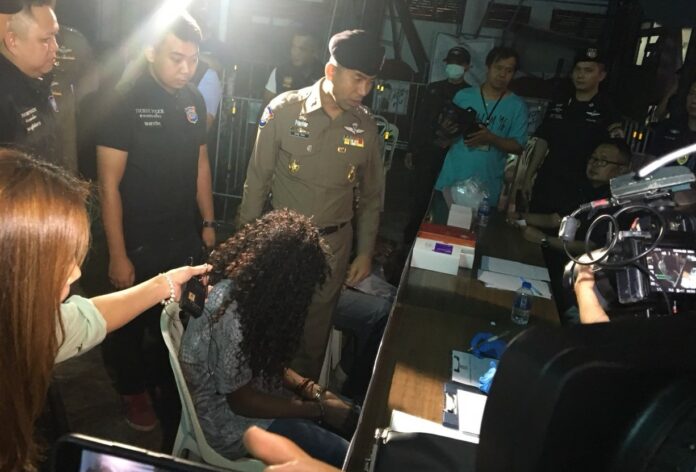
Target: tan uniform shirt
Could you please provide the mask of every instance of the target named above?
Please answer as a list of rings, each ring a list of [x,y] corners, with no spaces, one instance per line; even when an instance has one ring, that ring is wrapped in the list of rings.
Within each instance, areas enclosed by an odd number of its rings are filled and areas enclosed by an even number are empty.
[[[320,92],[323,78],[311,87],[285,93],[271,101],[260,122],[254,149],[248,168],[240,214],[240,223],[245,224],[260,216],[270,192],[272,208],[289,208],[311,217],[320,228],[348,222],[353,218],[354,189],[360,187],[360,201],[355,213],[357,218],[357,255],[371,255],[378,229],[383,183],[383,170],[376,124],[363,106],[343,113],[333,121],[322,108]]]

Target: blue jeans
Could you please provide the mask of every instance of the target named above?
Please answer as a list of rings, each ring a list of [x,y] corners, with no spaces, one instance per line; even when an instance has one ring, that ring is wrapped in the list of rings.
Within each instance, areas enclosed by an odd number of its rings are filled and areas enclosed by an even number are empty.
[[[286,437],[294,442],[308,454],[314,458],[330,464],[335,467],[341,468],[347,453],[349,443],[344,439],[309,420],[301,419],[274,419],[272,423],[268,427],[267,431]]]
[[[376,326],[389,315],[392,303],[384,298],[350,289],[346,289],[341,292],[333,320],[334,328],[353,336],[354,343],[348,343],[341,353],[341,366],[345,373],[350,374],[355,362],[364,352]]]

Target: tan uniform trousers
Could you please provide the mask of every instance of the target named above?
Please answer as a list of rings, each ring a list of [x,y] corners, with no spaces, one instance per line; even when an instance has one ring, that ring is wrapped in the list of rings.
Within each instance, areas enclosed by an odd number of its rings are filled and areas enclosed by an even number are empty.
[[[315,293],[309,306],[304,328],[304,333],[297,353],[291,367],[301,375],[315,380],[319,378],[332,325],[333,315],[346,276],[352,243],[352,226],[349,221],[344,227],[329,235],[323,237],[330,248],[329,264],[331,268],[331,274],[323,285]]]

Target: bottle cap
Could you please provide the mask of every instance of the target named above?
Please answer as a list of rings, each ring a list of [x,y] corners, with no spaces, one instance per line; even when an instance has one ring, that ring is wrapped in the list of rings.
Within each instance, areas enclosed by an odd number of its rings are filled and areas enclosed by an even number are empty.
[[[525,288],[531,290],[532,286],[530,282],[526,281],[522,283],[522,288]]]

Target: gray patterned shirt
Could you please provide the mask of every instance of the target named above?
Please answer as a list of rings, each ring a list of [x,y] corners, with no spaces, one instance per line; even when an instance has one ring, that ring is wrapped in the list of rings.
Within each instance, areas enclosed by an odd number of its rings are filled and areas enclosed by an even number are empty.
[[[243,339],[236,302],[232,302],[217,322],[212,323],[211,318],[228,298],[233,282],[224,280],[215,285],[207,299],[203,315],[196,319],[191,319],[183,336],[179,357],[183,373],[189,387],[202,429],[210,446],[223,456],[233,459],[239,458],[247,454],[242,442],[243,433],[248,427],[255,425],[265,429],[270,425],[272,419],[262,419],[250,418],[235,414],[227,403],[226,395],[237,390],[250,382],[256,389],[265,390],[258,379],[252,379],[252,373],[246,362],[240,362],[237,356]]]

